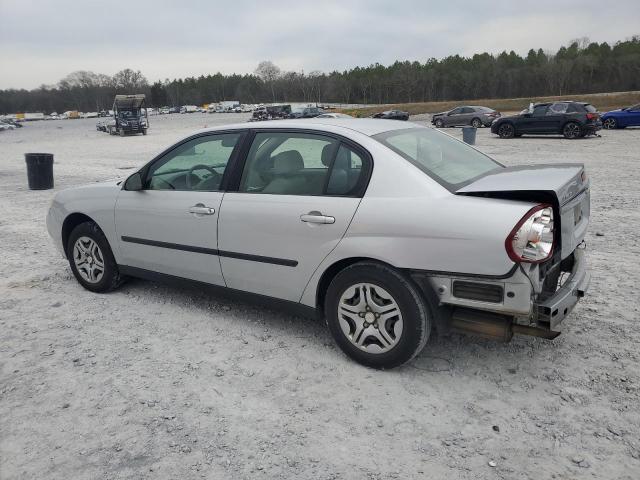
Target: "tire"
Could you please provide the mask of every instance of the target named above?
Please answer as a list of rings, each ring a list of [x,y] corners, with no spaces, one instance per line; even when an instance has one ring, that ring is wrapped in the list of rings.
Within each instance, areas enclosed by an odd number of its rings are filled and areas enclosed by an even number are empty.
[[[71,233],[67,243],[67,255],[71,269],[76,279],[84,288],[93,292],[103,293],[108,292],[118,287],[125,280],[120,274],[111,249],[103,231],[93,222],[84,222],[75,227]]]
[[[483,126],[482,121],[478,118],[474,118],[471,122],[471,126],[472,126],[475,128],[480,128]]]
[[[378,369],[390,369],[401,365],[413,359],[424,347],[429,337],[431,329],[431,315],[428,306],[418,290],[409,279],[394,269],[384,265],[372,262],[361,262],[346,268],[337,274],[327,290],[324,308],[327,325],[335,341],[347,356],[366,366]],[[380,321],[382,309],[386,309],[385,329]]]
[[[444,123],[442,119],[436,119],[434,123],[435,127],[438,128],[442,128],[444,127]]]
[[[608,118],[603,121],[603,125],[602,125],[604,129],[616,129],[618,128],[618,124],[616,119],[614,118]]]
[[[143,129],[142,131],[143,135],[147,135],[147,129]]]
[[[124,129],[120,128],[122,129],[119,129],[118,134],[119,132],[120,137],[124,137],[125,136],[125,132]]]
[[[564,137],[568,139],[576,139],[581,137],[582,133],[582,129],[577,122],[568,122],[563,128],[562,132]]]
[[[508,139],[512,138],[516,135],[514,126],[510,123],[504,123],[498,126],[497,132],[499,137],[504,139]]]

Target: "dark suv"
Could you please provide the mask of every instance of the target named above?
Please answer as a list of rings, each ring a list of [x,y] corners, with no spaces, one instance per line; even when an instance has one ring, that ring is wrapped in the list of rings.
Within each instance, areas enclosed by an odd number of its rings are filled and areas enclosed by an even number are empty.
[[[547,135],[562,135],[566,138],[573,139],[595,134],[602,126],[599,114],[594,106],[585,102],[559,101],[557,102],[536,104],[517,115],[502,117],[494,121],[491,126],[492,133],[496,134],[501,138],[508,138],[519,137],[524,134]]]

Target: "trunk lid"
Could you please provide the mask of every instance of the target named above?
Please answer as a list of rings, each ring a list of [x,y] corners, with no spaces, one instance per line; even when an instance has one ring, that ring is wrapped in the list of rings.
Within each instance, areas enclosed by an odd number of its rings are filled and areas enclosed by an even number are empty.
[[[590,216],[590,204],[589,183],[582,164],[553,164],[545,165],[506,167],[490,173],[457,190],[456,195],[471,195],[527,201],[537,201],[553,204],[555,216],[559,219],[561,254],[563,259],[569,256],[584,239]]]

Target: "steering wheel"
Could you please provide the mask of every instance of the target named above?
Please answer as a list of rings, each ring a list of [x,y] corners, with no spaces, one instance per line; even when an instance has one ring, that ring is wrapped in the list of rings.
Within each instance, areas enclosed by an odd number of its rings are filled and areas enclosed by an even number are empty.
[[[192,190],[195,185],[192,185],[192,175],[197,177],[197,175],[193,174],[194,171],[203,169],[208,171],[213,175],[211,176],[215,177],[220,183],[222,175],[215,171],[215,169],[211,166],[202,164],[198,164],[191,167],[188,172],[186,178],[186,185],[189,190]],[[201,179],[198,183],[200,183]]]

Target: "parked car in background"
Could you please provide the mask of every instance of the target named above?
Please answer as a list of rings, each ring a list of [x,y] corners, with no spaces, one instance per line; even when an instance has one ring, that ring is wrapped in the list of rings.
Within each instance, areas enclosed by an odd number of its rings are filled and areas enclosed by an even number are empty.
[[[500,112],[488,107],[480,106],[460,106],[448,111],[437,113],[432,116],[431,123],[438,128],[454,126],[463,126],[470,125],[480,129],[483,126],[489,127],[495,119],[501,116]]]
[[[318,115],[317,119],[318,118],[354,118],[350,115],[341,113],[325,113]]]
[[[625,128],[632,126],[640,126],[640,103],[628,107],[604,113],[601,117],[604,129],[609,129]]]
[[[1,122],[4,124],[9,126],[9,129],[22,128],[23,128],[23,124],[12,119],[10,119],[6,118],[8,119],[3,119]]]
[[[195,105],[185,105],[181,107],[180,108],[179,112],[182,114],[189,113],[195,113],[199,111],[199,107]]]
[[[371,118],[381,119],[400,120],[406,121],[410,118],[408,112],[397,110],[390,110],[371,115]]]
[[[501,117],[495,120],[491,126],[491,132],[502,138],[508,138],[519,137],[525,134],[546,135],[562,135],[570,140],[594,134],[602,127],[599,114],[594,106],[586,102],[564,101],[557,102],[533,104],[531,108],[524,110],[520,114]]]
[[[90,292],[105,292],[117,288],[127,276],[197,285],[244,298],[262,299],[325,319],[338,346],[354,360],[375,368],[392,368],[411,360],[423,349],[433,328],[442,333],[453,331],[469,332],[508,341],[515,332],[551,339],[559,335],[561,324],[586,291],[589,281],[584,244],[590,213],[589,181],[581,163],[505,167],[477,150],[433,128],[397,121],[355,119],[328,126],[325,120],[307,119],[220,126],[190,135],[163,151],[126,179],[92,184],[56,192],[47,216],[47,228],[78,282]]]
[[[169,114],[170,112],[170,108],[166,106],[162,107],[157,112],[161,115]]]
[[[324,111],[319,108],[314,106],[306,107],[298,107],[300,106],[291,108],[291,112],[288,117],[293,119],[298,118],[313,118],[324,113]]]

